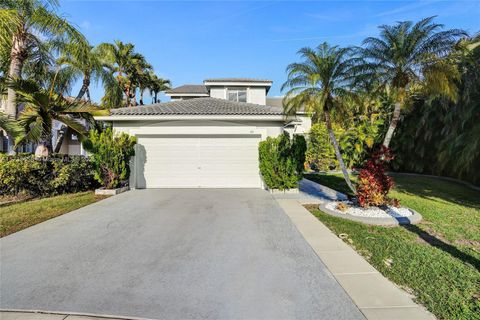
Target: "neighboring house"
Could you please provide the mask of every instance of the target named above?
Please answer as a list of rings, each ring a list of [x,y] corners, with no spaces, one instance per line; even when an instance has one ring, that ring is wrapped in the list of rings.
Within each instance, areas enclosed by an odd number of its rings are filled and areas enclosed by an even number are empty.
[[[77,135],[61,123],[59,121],[53,120],[52,129],[52,145],[54,149],[54,152],[63,154],[74,155],[85,155],[87,154],[82,145],[78,139]],[[0,152],[7,153],[12,151],[12,142],[8,140],[7,136],[3,130],[0,130]],[[27,143],[17,147],[16,152],[23,153],[34,153],[37,145],[33,143]],[[84,119],[78,119],[77,121],[83,124],[87,128],[89,127]],[[0,111],[5,111],[3,99],[0,103]],[[19,107],[19,113],[23,110],[22,104]]]
[[[310,127],[310,119],[303,115],[285,118],[282,107],[266,105],[268,91],[271,87],[272,81],[238,78],[204,80],[204,85],[187,85],[165,92],[173,101],[143,106],[113,109],[109,116],[96,117],[97,120],[110,121],[117,132],[124,132],[137,137],[136,155],[133,159],[130,186],[134,188],[193,188],[197,187],[214,188],[263,188],[258,161],[258,143],[266,138],[278,136],[285,130],[304,134]]]

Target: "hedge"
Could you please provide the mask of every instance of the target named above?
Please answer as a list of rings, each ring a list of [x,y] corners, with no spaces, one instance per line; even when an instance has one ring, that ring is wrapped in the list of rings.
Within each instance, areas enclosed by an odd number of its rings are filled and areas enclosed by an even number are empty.
[[[37,159],[32,155],[19,154],[14,156],[4,155],[0,155],[0,195],[17,195],[20,193],[27,194],[31,196],[46,196],[77,192],[94,189],[97,185],[94,179],[93,167],[88,158],[81,156],[75,156],[53,155],[47,158]]]
[[[269,137],[264,141],[260,142],[259,147],[259,153],[260,171],[264,181],[269,189],[275,189],[284,190],[298,187],[298,183],[302,178],[303,169],[305,160],[306,142],[303,136],[294,135],[292,140],[287,132],[275,138]]]

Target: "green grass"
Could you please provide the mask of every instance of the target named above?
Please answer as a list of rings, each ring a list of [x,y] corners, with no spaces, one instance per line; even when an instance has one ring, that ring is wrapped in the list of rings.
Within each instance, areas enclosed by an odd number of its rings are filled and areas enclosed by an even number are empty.
[[[417,297],[417,301],[423,304],[440,319],[480,319],[480,193],[457,183],[427,177],[395,176],[396,188],[391,192],[391,196],[399,199],[403,205],[418,211],[423,217],[423,221],[416,226],[394,227],[371,226],[327,215],[313,206],[307,208],[335,233],[349,235],[344,240],[351,245],[385,276]],[[309,175],[308,178],[340,191],[348,191],[343,178],[337,175]]]
[[[82,193],[68,194],[52,197],[44,198],[7,205],[0,207],[0,238],[44,221],[58,216],[90,204],[105,198],[106,197],[95,196],[93,192],[80,192]]]

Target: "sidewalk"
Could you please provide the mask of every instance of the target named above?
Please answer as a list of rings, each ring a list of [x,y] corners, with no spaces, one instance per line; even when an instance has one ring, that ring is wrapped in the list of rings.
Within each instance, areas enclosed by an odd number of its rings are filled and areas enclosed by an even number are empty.
[[[365,316],[369,320],[430,320],[435,318],[422,307],[413,302],[410,296],[384,277],[355,251],[338,237],[301,205],[306,199],[276,199],[296,227],[315,252]]]

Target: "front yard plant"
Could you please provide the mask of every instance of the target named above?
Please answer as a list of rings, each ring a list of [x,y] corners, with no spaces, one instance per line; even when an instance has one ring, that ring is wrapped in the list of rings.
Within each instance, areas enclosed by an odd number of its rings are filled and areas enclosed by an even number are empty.
[[[41,197],[89,190],[93,188],[97,185],[93,177],[93,168],[88,158],[81,156],[52,155],[47,158],[36,158],[32,155],[28,154],[20,154],[14,156],[0,155],[0,196],[17,196],[21,194],[33,197]]]
[[[91,153],[90,158],[94,168],[94,177],[104,188],[109,189],[119,188],[126,185],[130,174],[130,158],[135,155],[134,147],[137,141],[135,137],[130,136],[125,133],[115,134],[110,127],[101,132],[94,130],[90,130],[88,139],[83,142],[84,148]]]
[[[264,141],[260,142],[259,147],[259,153],[260,171],[264,181],[269,189],[277,189],[282,190],[296,188],[298,187],[298,183],[302,178],[302,174],[305,160],[306,142],[303,136],[294,135],[292,140],[287,132],[275,138],[269,137]]]
[[[360,171],[356,187],[356,195],[358,203],[361,207],[378,206],[382,206],[390,204],[399,205],[397,200],[389,198],[388,194],[390,190],[394,185],[393,179],[385,174],[385,164],[393,159],[393,156],[389,148],[382,146],[379,150],[373,153]]]

